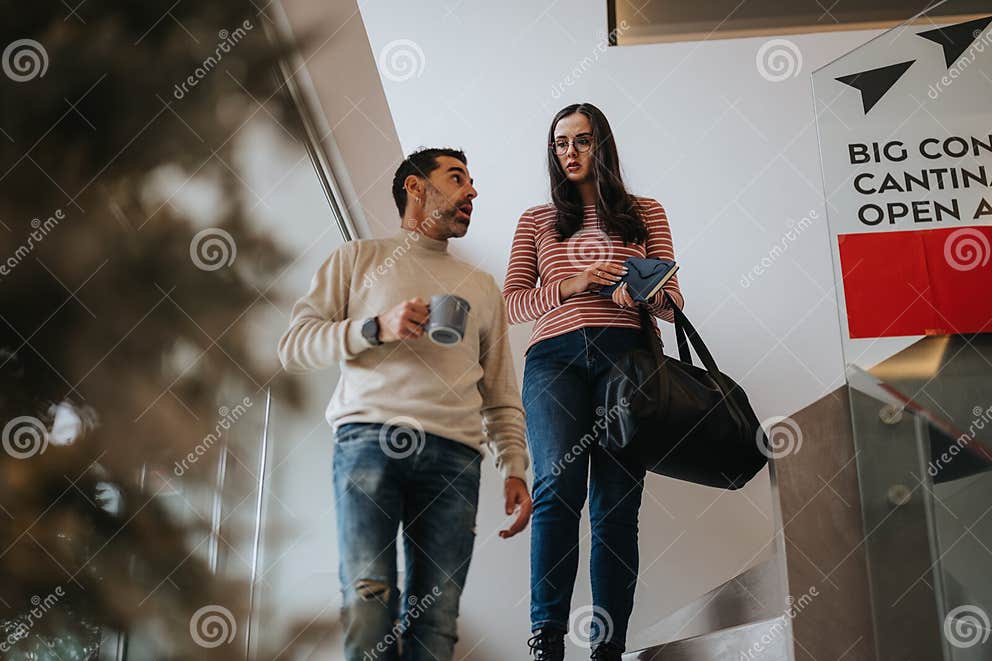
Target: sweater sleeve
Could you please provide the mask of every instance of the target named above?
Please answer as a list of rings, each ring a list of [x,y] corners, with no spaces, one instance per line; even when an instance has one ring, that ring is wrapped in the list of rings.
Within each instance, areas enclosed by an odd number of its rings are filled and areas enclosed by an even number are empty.
[[[642,211],[648,232],[648,239],[646,245],[646,257],[653,258],[675,260],[673,242],[666,212],[662,205],[657,200],[649,199]],[[671,299],[679,309],[684,309],[684,299],[681,292],[676,273],[662,288],[651,301],[648,307],[652,314],[665,321],[674,323],[674,314],[662,294],[667,292]]]
[[[352,320],[347,317],[351,283],[357,257],[357,251],[353,243],[347,243],[334,252],[324,263],[312,279],[309,291],[293,305],[289,327],[280,340],[278,346],[279,360],[288,372],[302,372],[324,369],[355,357],[372,346],[361,334],[362,320]]]
[[[562,304],[558,281],[537,285],[539,275],[537,253],[535,219],[530,211],[525,211],[519,220],[514,236],[503,291],[506,304],[509,323],[516,324],[535,320]]]
[[[524,413],[516,378],[508,331],[506,307],[497,285],[491,276],[487,276],[495,307],[489,325],[480,332],[480,360],[483,370],[483,376],[479,384],[483,402],[481,410],[485,435],[494,451],[496,466],[503,478],[516,477],[526,481],[526,472],[529,462],[525,436]]]

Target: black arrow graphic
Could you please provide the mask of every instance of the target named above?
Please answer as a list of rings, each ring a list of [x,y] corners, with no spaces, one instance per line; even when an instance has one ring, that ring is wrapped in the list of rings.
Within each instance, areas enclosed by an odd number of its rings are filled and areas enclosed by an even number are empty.
[[[987,17],[920,33],[916,35],[942,45],[946,63],[949,69],[992,22],[992,17]]]
[[[861,92],[864,109],[866,115],[894,85],[901,77],[916,61],[914,60],[836,78],[836,80],[857,89]]]

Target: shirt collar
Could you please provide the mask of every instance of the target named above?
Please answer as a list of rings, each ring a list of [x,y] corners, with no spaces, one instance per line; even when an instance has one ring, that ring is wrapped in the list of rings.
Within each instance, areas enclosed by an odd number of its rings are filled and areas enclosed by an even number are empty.
[[[428,250],[442,253],[446,253],[448,249],[448,240],[443,240],[435,239],[414,230],[401,229],[396,238],[401,242],[416,245]]]

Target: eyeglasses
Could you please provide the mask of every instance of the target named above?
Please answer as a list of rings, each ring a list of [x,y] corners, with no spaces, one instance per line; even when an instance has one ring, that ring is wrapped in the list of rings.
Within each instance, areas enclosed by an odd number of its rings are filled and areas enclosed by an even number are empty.
[[[570,141],[569,138],[561,137],[548,144],[550,148],[554,149],[557,155],[564,155],[569,151],[570,145],[574,145],[577,152],[582,153],[588,152],[591,148],[593,144],[592,135],[580,135]]]

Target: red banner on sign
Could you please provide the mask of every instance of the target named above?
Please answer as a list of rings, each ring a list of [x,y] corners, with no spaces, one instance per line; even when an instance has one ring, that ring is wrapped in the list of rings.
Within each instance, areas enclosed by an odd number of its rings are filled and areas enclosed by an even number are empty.
[[[921,335],[960,334],[992,331],[992,226],[973,226],[958,228],[849,234],[838,235],[838,240],[850,338],[866,338]]]

